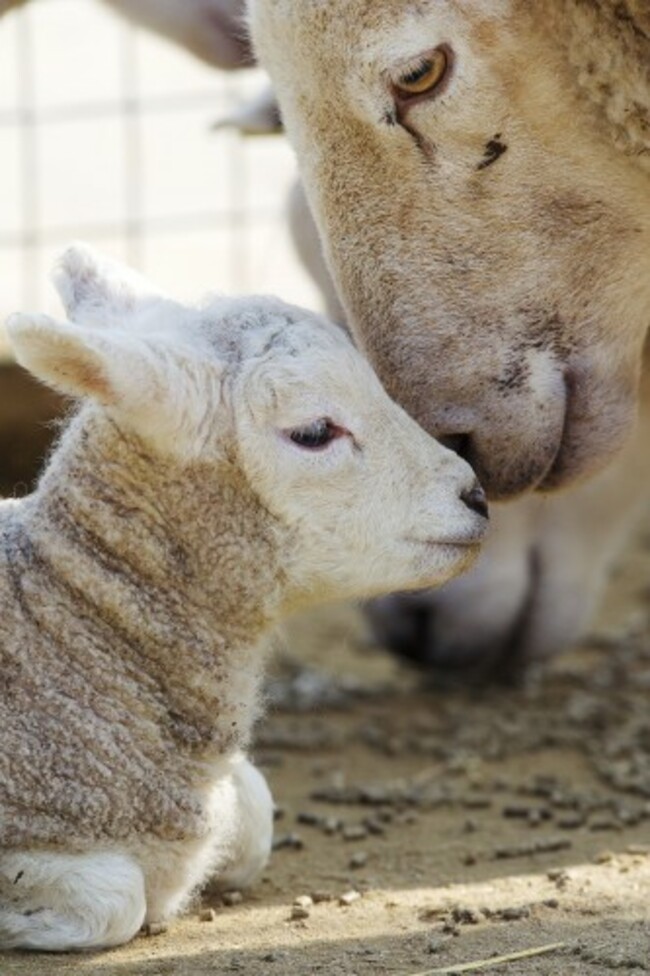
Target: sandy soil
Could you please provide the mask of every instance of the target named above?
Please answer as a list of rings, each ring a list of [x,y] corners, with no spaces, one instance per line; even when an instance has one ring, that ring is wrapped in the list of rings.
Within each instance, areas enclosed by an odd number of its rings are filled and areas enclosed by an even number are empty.
[[[424,687],[420,679],[368,644],[359,611],[348,607],[330,609],[294,622],[286,632],[270,693],[275,702],[257,736],[256,759],[268,776],[277,802],[276,850],[266,874],[253,890],[228,905],[209,893],[165,933],[140,938],[118,951],[84,957],[7,954],[0,957],[0,976],[202,976],[216,973],[258,976],[376,976],[419,976],[515,952],[562,944],[546,954],[471,970],[515,976],[599,976],[620,971],[633,976],[650,970],[650,518],[639,530],[614,576],[601,618],[585,646],[555,661],[542,681],[529,688],[448,692]],[[34,407],[44,420],[51,404]]]

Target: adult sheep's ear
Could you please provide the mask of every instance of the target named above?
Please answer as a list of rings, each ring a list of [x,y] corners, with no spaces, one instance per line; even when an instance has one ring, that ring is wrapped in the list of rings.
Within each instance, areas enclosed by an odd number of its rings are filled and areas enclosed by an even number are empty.
[[[160,363],[155,355],[143,341],[115,328],[100,331],[68,323],[61,323],[47,316],[15,314],[7,321],[7,331],[18,362],[37,377],[60,392],[76,397],[90,397],[107,406],[120,406],[131,411],[155,399],[161,385]]]
[[[86,244],[76,243],[68,248],[58,261],[53,274],[53,280],[68,316],[72,321],[90,325],[103,326],[123,320],[164,297],[152,284],[131,269],[96,252]]]
[[[231,128],[246,136],[256,136],[275,135],[284,132],[279,107],[273,89],[267,85],[257,96],[241,104],[231,113],[215,122],[212,127],[215,130]]]

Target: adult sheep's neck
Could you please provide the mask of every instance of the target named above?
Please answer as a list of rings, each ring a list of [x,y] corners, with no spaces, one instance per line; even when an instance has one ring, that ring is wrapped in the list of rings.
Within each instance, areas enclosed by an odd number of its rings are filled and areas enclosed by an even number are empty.
[[[277,570],[277,527],[236,471],[226,468],[216,476],[214,467],[182,466],[151,456],[136,439],[125,434],[98,409],[86,406],[68,429],[35,494],[25,503],[24,528],[40,561],[67,591],[96,641],[98,624],[117,668],[135,669],[152,700],[152,712],[175,716],[178,745],[224,748],[245,741],[255,716],[256,693],[263,667],[261,644],[276,615],[281,585]]]
[[[647,0],[544,0],[543,4],[532,6],[542,17],[552,43],[563,48],[579,89],[595,108],[605,132],[616,146],[646,171],[650,172],[650,6]]]

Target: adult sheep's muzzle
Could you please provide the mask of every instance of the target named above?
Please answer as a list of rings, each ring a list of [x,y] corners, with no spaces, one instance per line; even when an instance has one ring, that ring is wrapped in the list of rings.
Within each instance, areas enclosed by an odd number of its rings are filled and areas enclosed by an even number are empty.
[[[450,390],[442,403],[435,395],[413,397],[403,390],[393,392],[424,427],[466,460],[472,467],[491,500],[505,500],[532,490],[553,491],[594,474],[607,465],[622,448],[633,429],[636,411],[636,379],[632,377],[611,379],[599,378],[594,370],[577,365],[565,366],[555,362],[552,369],[546,369],[540,382],[521,390],[505,389],[497,384],[489,387],[476,382],[483,395],[473,405],[466,389],[459,394],[465,406],[458,407]]]

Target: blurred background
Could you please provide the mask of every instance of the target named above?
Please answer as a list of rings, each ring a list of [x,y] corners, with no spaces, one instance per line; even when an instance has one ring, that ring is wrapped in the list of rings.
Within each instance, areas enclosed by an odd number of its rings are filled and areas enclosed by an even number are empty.
[[[194,301],[207,291],[272,292],[309,307],[318,304],[317,292],[294,257],[285,216],[286,195],[296,170],[291,151],[282,136],[247,137],[232,129],[214,130],[213,125],[263,89],[264,75],[254,68],[228,72],[200,60],[184,48],[127,21],[98,0],[0,0],[0,322],[15,309],[61,313],[48,277],[55,256],[73,239],[82,239],[141,270],[174,296]],[[25,491],[51,432],[42,425],[59,407],[55,397],[33,385],[8,362],[9,352],[0,326],[0,494]],[[201,7],[201,0],[186,0],[186,9]],[[147,3],[117,3],[118,7],[146,7]]]

